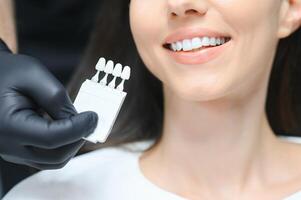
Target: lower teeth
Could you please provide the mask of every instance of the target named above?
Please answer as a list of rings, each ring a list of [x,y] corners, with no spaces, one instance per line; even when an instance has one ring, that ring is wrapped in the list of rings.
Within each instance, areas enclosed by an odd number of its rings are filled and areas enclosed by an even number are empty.
[[[192,52],[201,50],[202,49],[209,48],[213,46],[209,46],[207,47],[202,47],[195,49],[190,50],[192,51]]]
[[[194,49],[187,51],[180,50],[182,51],[180,52],[193,52],[197,51],[208,48],[219,46],[223,45],[221,44],[222,45],[211,46],[199,47],[201,48]],[[178,52],[177,50],[176,52]]]

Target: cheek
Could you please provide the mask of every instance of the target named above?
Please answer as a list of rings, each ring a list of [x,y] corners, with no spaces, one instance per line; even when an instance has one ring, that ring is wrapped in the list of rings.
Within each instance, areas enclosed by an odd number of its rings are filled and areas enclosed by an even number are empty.
[[[155,13],[157,9],[156,8],[151,2],[152,1],[138,0],[132,0],[130,6],[130,21],[131,29],[136,38],[143,41],[144,42],[148,40],[145,38],[150,38],[150,36],[154,34],[158,25],[156,23],[158,19],[156,19],[157,14]]]
[[[246,56],[256,54],[260,55],[260,54],[268,49],[277,41],[278,17],[280,6],[275,2],[279,2],[279,0],[243,0],[245,1],[237,0],[220,0],[220,5],[221,9],[225,11],[223,13],[228,23],[234,31],[234,39],[237,38],[238,42],[242,45],[240,50],[243,50],[239,53],[243,56]]]
[[[278,21],[277,18],[279,12],[280,6],[280,0],[242,0],[216,0],[213,6],[217,9],[220,14],[220,17],[231,25],[231,28],[238,33],[242,33],[246,34],[254,31],[260,27],[268,25],[267,29],[277,26]]]
[[[163,11],[161,0],[151,0],[153,1],[145,0],[132,0],[130,6],[130,24],[133,37],[138,51],[144,63],[151,72],[162,81],[164,75],[160,67],[160,62],[161,58],[157,56],[160,56],[157,51],[161,51],[163,34],[162,29],[164,25],[166,19],[162,15],[162,9]]]
[[[246,92],[255,88],[267,77],[268,73],[271,68],[277,44],[278,15],[280,7],[280,0],[243,0],[220,0],[215,3],[216,11],[219,19],[222,19],[232,31],[234,48],[228,54],[226,57],[225,64],[222,69],[223,73],[216,73],[215,79],[212,83],[216,85],[216,92],[224,92],[224,96],[231,91],[235,91],[243,85]]]

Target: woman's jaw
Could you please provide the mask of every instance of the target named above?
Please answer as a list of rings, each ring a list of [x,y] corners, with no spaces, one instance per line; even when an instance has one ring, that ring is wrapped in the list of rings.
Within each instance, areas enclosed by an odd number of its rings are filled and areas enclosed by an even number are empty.
[[[242,4],[233,0],[229,4],[216,1],[212,6],[207,1],[201,2],[187,0],[179,2],[155,0],[151,3],[137,0],[132,0],[130,10],[130,16],[131,28],[138,51],[141,57],[149,71],[180,97],[192,101],[204,101],[215,100],[233,94],[230,98],[239,97],[239,92],[244,97],[246,92],[241,90],[242,85],[254,88],[246,88],[250,91],[266,82],[261,79],[267,76],[271,68],[273,58],[276,48],[277,38],[275,37],[277,16],[271,16],[270,11],[277,9],[277,5],[269,1],[265,2],[264,10],[259,10],[255,3],[250,1]]]

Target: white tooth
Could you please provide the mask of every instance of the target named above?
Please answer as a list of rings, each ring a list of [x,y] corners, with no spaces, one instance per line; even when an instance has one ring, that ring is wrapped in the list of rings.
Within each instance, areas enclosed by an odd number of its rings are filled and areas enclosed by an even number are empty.
[[[215,46],[216,44],[216,39],[213,37],[211,37],[210,40],[210,44],[211,46]]]
[[[208,37],[203,37],[202,40],[202,45],[205,46],[209,46],[210,45],[210,41]]]
[[[183,40],[183,51],[191,51],[192,50],[192,46],[191,41],[192,40],[187,39]]]
[[[220,45],[221,44],[221,40],[222,39],[218,38],[216,40],[217,45]]]
[[[178,42],[180,41],[176,42],[176,46],[178,52],[179,51],[182,49],[182,42]]]
[[[171,45],[171,49],[174,51],[177,51],[177,47],[176,43],[172,43]]]
[[[225,38],[221,38],[221,44],[224,44],[225,42]]]
[[[202,43],[200,38],[198,37],[194,38],[192,40],[192,48],[195,49],[202,47]]]

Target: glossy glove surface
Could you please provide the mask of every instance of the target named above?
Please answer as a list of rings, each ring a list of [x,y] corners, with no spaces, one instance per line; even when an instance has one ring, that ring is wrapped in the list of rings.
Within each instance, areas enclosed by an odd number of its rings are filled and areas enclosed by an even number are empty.
[[[15,163],[27,165],[39,169],[55,169],[63,167],[77,152],[84,143],[81,138],[89,135],[96,127],[98,118],[96,113],[92,112],[77,113],[65,89],[62,85],[40,62],[33,58],[25,55],[12,54],[5,44],[0,40],[0,155],[4,160]],[[41,110],[45,111],[52,119],[48,119],[42,116]]]

